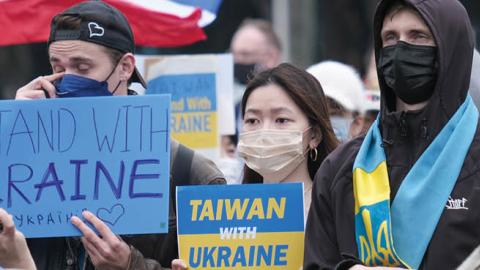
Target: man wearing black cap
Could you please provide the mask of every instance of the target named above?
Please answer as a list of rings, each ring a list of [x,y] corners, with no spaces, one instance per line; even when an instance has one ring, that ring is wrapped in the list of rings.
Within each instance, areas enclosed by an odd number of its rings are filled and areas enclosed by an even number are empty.
[[[53,75],[40,77],[17,91],[16,99],[32,99],[44,97],[50,98],[107,95],[127,95],[129,82],[139,82],[146,88],[145,82],[135,67],[135,59],[133,55],[135,47],[133,33],[124,15],[112,7],[102,2],[87,2],[72,7],[54,17],[52,21],[50,35],[48,43],[50,60],[54,73]]]
[[[54,74],[37,78],[17,91],[16,99],[30,99],[121,95],[136,95],[128,87],[131,82],[139,82],[145,87],[145,82],[135,67],[134,49],[135,45],[132,31],[126,17],[116,9],[101,1],[89,1],[78,4],[55,16],[52,21],[49,42],[49,58]],[[123,240],[112,233],[104,223],[87,210],[83,214],[85,219],[93,225],[101,236],[99,236],[77,217],[72,217],[72,223],[80,229],[84,235],[81,239],[69,238],[30,239],[28,243],[38,269],[111,269],[162,269],[160,264],[170,265],[171,260],[178,256],[174,209],[171,197],[170,217],[171,223],[168,235],[148,235],[124,237]],[[185,184],[225,184],[225,179],[212,162],[172,140],[171,148],[171,196],[174,196],[174,187],[180,183],[176,179],[187,179]]]

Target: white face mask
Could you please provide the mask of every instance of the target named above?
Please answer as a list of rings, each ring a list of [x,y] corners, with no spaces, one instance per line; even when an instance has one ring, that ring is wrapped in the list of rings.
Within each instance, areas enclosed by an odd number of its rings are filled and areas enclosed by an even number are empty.
[[[280,182],[293,172],[304,160],[307,152],[304,148],[303,143],[303,135],[309,128],[303,132],[296,130],[260,130],[241,133],[240,136],[237,150],[240,156],[245,159],[247,166],[261,175],[264,179],[264,183],[275,183]]]

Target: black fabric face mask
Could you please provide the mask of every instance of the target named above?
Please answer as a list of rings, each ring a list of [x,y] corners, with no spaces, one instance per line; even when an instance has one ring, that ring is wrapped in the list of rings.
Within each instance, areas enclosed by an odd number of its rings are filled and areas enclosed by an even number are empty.
[[[397,97],[408,104],[417,104],[428,100],[433,94],[437,76],[436,57],[437,59],[437,48],[433,46],[415,45],[400,41],[395,45],[386,47],[382,49],[379,61],[379,68],[384,78],[387,85],[393,90]]]
[[[255,69],[256,65],[257,64],[243,64],[235,63],[234,66],[234,77],[236,80],[238,82],[245,85],[247,84],[250,75],[251,77],[252,75]]]

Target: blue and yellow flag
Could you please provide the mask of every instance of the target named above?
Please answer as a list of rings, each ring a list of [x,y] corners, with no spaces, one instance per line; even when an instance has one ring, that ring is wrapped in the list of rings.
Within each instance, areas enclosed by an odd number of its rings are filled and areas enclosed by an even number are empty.
[[[360,258],[365,265],[372,266],[403,266],[402,262],[395,252],[393,242],[390,215],[390,189],[385,155],[381,145],[381,136],[378,127],[378,120],[376,120],[369,131],[356,158],[353,173],[353,182],[355,202],[355,221],[356,239]]]

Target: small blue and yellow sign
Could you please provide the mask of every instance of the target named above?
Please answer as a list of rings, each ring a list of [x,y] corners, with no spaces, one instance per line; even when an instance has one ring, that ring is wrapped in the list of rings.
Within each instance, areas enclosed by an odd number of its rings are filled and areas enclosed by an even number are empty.
[[[214,268],[223,269],[300,269],[303,263],[304,245],[304,234],[303,187],[301,183],[289,184],[264,184],[220,186],[193,186],[177,187],[177,201],[179,252],[180,258],[185,261],[190,269],[210,269]]]
[[[195,149],[201,149],[214,148],[218,147],[217,103],[216,92],[216,77],[215,73],[194,73],[190,74],[185,74],[171,75],[167,74],[159,76],[149,81],[147,89],[147,94],[152,94],[159,93],[163,94],[167,93],[172,95],[172,116],[171,123],[172,137],[176,140],[189,147]]]

